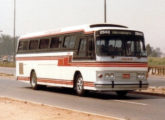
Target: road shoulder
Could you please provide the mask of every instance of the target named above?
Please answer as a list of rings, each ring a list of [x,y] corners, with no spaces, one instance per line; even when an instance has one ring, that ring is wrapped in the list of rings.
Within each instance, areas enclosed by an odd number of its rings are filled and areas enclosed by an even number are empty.
[[[116,120],[118,119],[108,117],[91,114],[79,112],[55,107],[42,104],[39,104],[25,101],[8,98],[4,97],[0,97],[0,109],[1,113],[0,115],[0,119],[5,120],[42,120]]]

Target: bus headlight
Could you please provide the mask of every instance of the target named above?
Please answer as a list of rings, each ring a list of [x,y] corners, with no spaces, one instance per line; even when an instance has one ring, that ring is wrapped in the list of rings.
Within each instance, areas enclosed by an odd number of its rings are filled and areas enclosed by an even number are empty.
[[[107,81],[107,79],[110,80],[114,80],[115,78],[114,73],[105,73],[104,76]]]
[[[109,73],[105,73],[105,79],[109,79],[110,78],[110,74]]]
[[[143,80],[145,77],[146,76],[142,73],[143,74],[138,74],[137,77],[139,80]]]

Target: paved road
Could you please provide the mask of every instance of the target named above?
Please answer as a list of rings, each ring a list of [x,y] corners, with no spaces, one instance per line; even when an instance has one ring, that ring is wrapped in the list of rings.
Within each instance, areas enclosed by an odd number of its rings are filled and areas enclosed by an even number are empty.
[[[15,76],[16,71],[15,73],[15,68],[2,67],[0,67],[0,73],[1,73],[14,74]]]
[[[149,77],[148,81],[149,81],[150,86],[163,87],[165,87],[165,77],[157,77],[159,76],[155,77],[157,76],[151,76],[153,77]]]
[[[71,109],[94,113],[111,116],[123,118],[131,120],[164,120],[165,106],[165,97],[152,96],[146,95],[128,94],[128,97],[122,98],[117,97],[115,94],[111,93],[102,94],[100,93],[89,93],[84,97],[79,97],[74,94],[72,90],[68,89],[54,88],[51,87],[43,89],[36,91],[31,89],[29,85],[15,80],[0,79],[0,96],[4,96],[17,98],[25,100],[28,100],[41,103],[46,104],[63,107]]]

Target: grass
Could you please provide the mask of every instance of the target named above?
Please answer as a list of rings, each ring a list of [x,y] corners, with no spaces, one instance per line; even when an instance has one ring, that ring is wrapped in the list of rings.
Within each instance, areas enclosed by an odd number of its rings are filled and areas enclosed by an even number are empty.
[[[165,56],[164,58],[154,57],[148,57],[148,62],[149,66],[165,66]]]
[[[13,62],[0,62],[0,67],[15,67],[15,63]]]

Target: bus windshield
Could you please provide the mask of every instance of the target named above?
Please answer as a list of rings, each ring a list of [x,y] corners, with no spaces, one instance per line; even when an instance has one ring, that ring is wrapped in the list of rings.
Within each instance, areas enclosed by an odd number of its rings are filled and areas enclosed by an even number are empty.
[[[110,36],[100,36],[96,38],[96,52],[98,56],[127,56],[142,57],[146,57],[146,52],[144,42],[144,38],[141,36],[132,36],[126,35],[112,36],[108,35]]]

